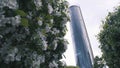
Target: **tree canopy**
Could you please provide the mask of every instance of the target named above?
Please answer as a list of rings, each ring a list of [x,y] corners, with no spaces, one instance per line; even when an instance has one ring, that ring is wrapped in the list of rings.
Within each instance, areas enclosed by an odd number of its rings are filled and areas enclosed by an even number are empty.
[[[104,22],[103,20],[103,25],[102,29],[99,34],[98,37],[98,38],[100,42],[100,46],[101,50],[103,53],[103,55],[102,56],[106,63],[109,67],[110,68],[119,68],[120,66],[120,6],[116,8],[114,12],[110,12],[106,18]]]
[[[62,60],[62,55],[65,51],[67,47],[67,42],[64,38],[67,29],[66,28],[66,23],[69,19],[67,13],[68,12],[67,7],[67,2],[64,0],[0,0],[0,68],[55,68],[62,67],[63,64],[60,61],[61,58]]]

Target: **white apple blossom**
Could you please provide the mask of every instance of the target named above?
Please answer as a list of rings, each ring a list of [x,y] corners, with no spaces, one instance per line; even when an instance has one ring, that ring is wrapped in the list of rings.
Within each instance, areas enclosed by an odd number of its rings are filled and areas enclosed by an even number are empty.
[[[19,15],[14,17],[6,17],[5,19],[4,15],[2,15],[0,21],[0,26],[3,26],[7,23],[12,24],[14,26],[18,26],[19,25],[21,21],[20,22],[21,18]]]
[[[18,52],[18,48],[14,47],[16,48],[11,49],[8,51],[2,51],[1,49],[2,54],[0,55],[4,56],[3,59],[4,57],[4,62],[7,63],[12,62],[10,61],[15,61],[15,59],[16,61],[15,56]],[[7,50],[4,46],[5,49],[2,50]],[[4,55],[7,54],[6,56]]]
[[[55,59],[58,59],[58,54],[55,54],[53,55]]]
[[[16,16],[15,17],[16,24],[19,24],[21,19],[22,18],[18,15]]]
[[[67,47],[68,42],[66,41],[64,41],[64,48],[66,51]]]
[[[60,31],[55,28],[52,28],[54,29],[50,32],[55,35],[56,34],[60,33]]]
[[[38,61],[39,59],[40,63],[44,63],[45,61],[45,56],[43,55],[39,55],[37,58]]]
[[[42,5],[42,1],[40,0],[34,0],[35,6],[36,4],[37,9],[41,7]]]
[[[19,54],[18,53],[15,57],[16,62],[17,61],[21,61],[21,55]]]
[[[64,17],[63,20],[64,24],[65,23],[68,21],[67,17]]]
[[[66,0],[65,2],[64,0],[63,5],[68,6],[69,4]]]
[[[50,19],[50,23],[52,23],[53,25],[54,21],[53,19],[52,19]]]
[[[41,40],[45,41],[46,39],[45,35],[44,35],[39,31],[37,31],[38,34],[41,39]]]
[[[0,7],[0,19],[1,17],[5,12],[6,11],[3,11]]]
[[[48,6],[48,11],[50,15],[53,11],[53,9],[51,5],[49,3]]]
[[[9,61],[14,61],[15,59],[14,58],[15,54],[8,54],[5,58],[4,62],[7,63],[11,62]]]
[[[2,34],[1,36],[0,34],[0,38],[3,38]]]
[[[19,15],[14,17],[8,18],[10,19],[9,22],[10,20],[13,26],[14,26],[18,25],[17,26],[21,23],[21,17]]]
[[[43,23],[42,20],[39,20],[38,22],[39,26],[42,26]]]
[[[58,68],[58,64],[54,61],[53,61],[49,64],[49,68]]]
[[[54,40],[53,42],[53,46],[54,46],[53,50],[56,50],[58,44],[57,43],[58,40]]]
[[[17,9],[18,7],[17,1],[15,0],[0,0],[0,8],[6,6],[12,9]]]
[[[47,41],[43,40],[42,42],[43,46],[42,50],[43,48],[43,50],[47,50],[48,44],[47,46]]]
[[[51,30],[51,26],[50,28],[49,24],[46,24],[45,30],[47,31],[45,32],[49,32]]]
[[[45,56],[35,54],[37,55],[32,58],[36,57],[34,58],[36,58],[32,63],[32,67],[35,68],[39,68],[41,63],[44,63],[45,61]],[[33,53],[33,55],[34,55],[34,54]]]
[[[55,15],[57,16],[61,16],[61,12],[56,12]]]

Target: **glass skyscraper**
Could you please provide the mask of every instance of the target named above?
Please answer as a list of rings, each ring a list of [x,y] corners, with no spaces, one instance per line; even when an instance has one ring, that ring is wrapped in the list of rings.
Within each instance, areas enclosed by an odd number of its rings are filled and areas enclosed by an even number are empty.
[[[76,55],[77,65],[81,68],[92,68],[93,60],[93,55],[92,50],[88,36],[85,25],[82,15],[81,11],[79,6],[74,5],[69,8],[70,9],[71,21],[72,33],[75,45]]]

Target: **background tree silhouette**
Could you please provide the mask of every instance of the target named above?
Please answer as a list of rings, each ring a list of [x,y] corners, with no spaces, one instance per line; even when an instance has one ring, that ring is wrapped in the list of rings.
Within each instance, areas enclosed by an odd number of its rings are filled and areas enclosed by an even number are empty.
[[[115,10],[114,12],[110,12],[106,18],[104,22],[103,20],[103,25],[102,29],[99,34],[98,37],[98,38],[100,42],[100,46],[101,50],[103,53],[103,55],[102,56],[106,63],[109,67],[110,68],[119,68],[120,66],[120,6],[118,6]]]

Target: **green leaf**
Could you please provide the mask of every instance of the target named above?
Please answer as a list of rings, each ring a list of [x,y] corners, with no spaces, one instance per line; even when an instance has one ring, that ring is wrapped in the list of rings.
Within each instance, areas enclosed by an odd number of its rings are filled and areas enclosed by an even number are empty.
[[[43,20],[39,17],[36,17],[37,21],[39,20]]]
[[[46,35],[46,31],[47,30],[43,29],[41,31],[43,35]]]
[[[20,10],[16,10],[16,14],[17,14],[24,17],[24,16],[28,16],[27,15],[24,11]]]
[[[22,18],[21,21],[21,25],[25,27],[29,26],[28,21],[26,18]]]

